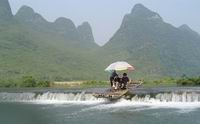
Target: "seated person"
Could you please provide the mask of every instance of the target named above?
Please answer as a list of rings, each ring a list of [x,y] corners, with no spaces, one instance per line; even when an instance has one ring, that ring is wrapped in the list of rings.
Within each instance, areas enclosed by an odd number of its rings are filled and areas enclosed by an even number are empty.
[[[118,75],[115,70],[114,70],[111,75],[110,78],[110,83],[112,88],[114,84],[113,85],[114,79],[117,75],[118,77]]]
[[[127,73],[123,73],[123,76],[121,80],[121,89],[126,89],[127,87],[127,83],[130,81],[127,75]]]
[[[118,89],[119,88],[120,78],[119,79],[118,75],[114,77],[113,84],[114,89]]]

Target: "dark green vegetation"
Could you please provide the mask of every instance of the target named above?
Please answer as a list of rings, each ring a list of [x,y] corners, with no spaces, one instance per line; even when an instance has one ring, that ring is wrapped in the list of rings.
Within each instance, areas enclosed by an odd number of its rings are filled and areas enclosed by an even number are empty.
[[[184,74],[181,78],[176,81],[177,85],[184,86],[200,86],[200,76],[198,77],[188,77],[185,75]]]
[[[30,76],[25,76],[20,79],[10,80],[0,80],[0,87],[5,87],[9,88],[14,87],[50,87],[50,81],[43,79],[35,79],[34,77]]]
[[[12,15],[10,7],[7,0],[0,0],[0,74],[1,84],[4,84],[14,86],[19,84],[14,83],[30,74],[35,80],[54,81],[85,80],[105,80],[109,76],[103,71],[107,65],[115,61],[124,60],[135,66],[136,70],[133,74],[133,79],[158,79],[164,77],[180,77],[183,73],[189,76],[195,76],[200,74],[200,36],[186,25],[177,28],[169,24],[164,22],[160,15],[146,8],[142,4],[138,4],[135,6],[130,14],[125,15],[121,27],[110,40],[109,42],[102,47],[99,47],[94,41],[91,26],[86,22],[77,27],[74,24],[71,20],[63,17],[57,19],[53,22],[49,22],[29,7],[23,6],[16,15]],[[22,85],[28,86],[33,84],[26,83]]]
[[[200,76],[198,77],[189,77],[185,75],[180,76],[182,77],[176,78],[165,78],[154,80],[144,80],[144,82],[143,86],[146,87],[154,87],[169,86],[200,86]]]

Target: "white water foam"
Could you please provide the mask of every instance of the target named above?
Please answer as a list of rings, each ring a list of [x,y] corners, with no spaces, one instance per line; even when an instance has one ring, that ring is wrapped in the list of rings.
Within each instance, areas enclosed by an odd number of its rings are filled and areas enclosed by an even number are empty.
[[[185,92],[181,93],[160,93],[156,94],[153,96],[147,94],[147,95],[140,96],[136,95],[131,98],[128,99],[122,98],[116,102],[104,106],[104,108],[111,108],[128,107],[142,107],[146,109],[166,108],[170,108],[185,109],[191,109],[200,108],[200,95],[199,93],[191,92]]]
[[[133,101],[124,99],[120,99],[120,100],[114,103],[108,104],[103,107],[107,107],[115,108],[122,107],[148,107],[156,109],[157,108],[173,108],[182,109],[186,108],[189,109],[200,108],[200,102],[163,102],[155,100],[147,101]]]
[[[105,99],[96,98],[91,94],[86,94],[85,92],[79,93],[73,94],[75,93],[55,93],[48,92],[39,94],[33,93],[0,93],[0,101],[3,102],[23,102],[28,103],[45,104],[66,104],[70,103],[77,104],[98,104],[106,101],[105,100]]]
[[[112,101],[108,102],[109,100],[101,98],[97,98],[95,97],[91,94],[83,92],[81,93],[53,93],[49,92],[43,93],[9,93],[3,92],[1,93],[0,94],[0,102],[21,102],[37,104],[88,104],[86,105],[94,104],[98,104],[97,109],[113,108],[126,107],[143,107],[156,109],[157,108],[170,108],[187,109],[191,109],[200,108],[200,94],[198,93],[193,92],[173,93],[159,93],[152,96],[147,94],[148,95],[144,95],[140,96],[139,95],[131,96],[128,98],[122,98],[116,101]]]

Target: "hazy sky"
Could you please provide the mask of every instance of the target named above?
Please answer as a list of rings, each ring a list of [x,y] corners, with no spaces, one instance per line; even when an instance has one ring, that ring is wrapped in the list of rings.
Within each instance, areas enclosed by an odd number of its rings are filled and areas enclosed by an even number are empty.
[[[160,14],[164,21],[172,24],[177,27],[183,24],[188,24],[191,28],[200,33],[200,0],[9,0],[14,15],[18,9],[23,5],[27,5],[31,7],[49,21],[53,21],[59,17],[65,17],[70,19],[74,22],[76,26],[80,25],[82,22],[87,21],[91,24],[96,42],[102,44],[108,41],[113,35],[117,30],[121,24],[124,15],[130,12],[133,7],[136,3],[141,3],[150,9]]]

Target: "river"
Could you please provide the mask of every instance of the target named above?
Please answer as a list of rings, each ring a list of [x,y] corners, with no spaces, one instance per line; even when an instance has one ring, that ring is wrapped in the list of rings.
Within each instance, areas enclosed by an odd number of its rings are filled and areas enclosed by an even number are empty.
[[[166,87],[164,88],[151,88],[147,89],[143,88],[139,88],[136,90],[132,91],[131,95],[126,96],[118,100],[112,101],[105,99],[97,99],[91,94],[95,91],[101,92],[106,89],[89,89],[75,90],[47,89],[0,89],[0,124],[111,124],[109,123],[118,124],[123,124],[121,123],[130,124],[200,124],[200,88],[196,87]]]

